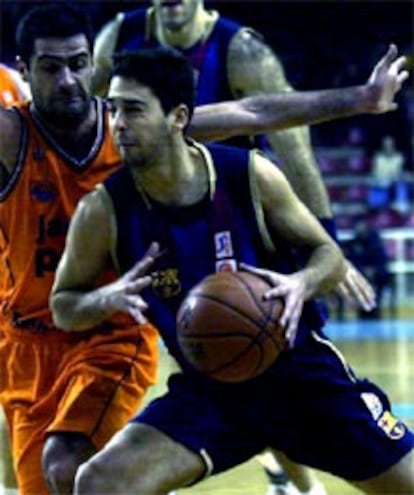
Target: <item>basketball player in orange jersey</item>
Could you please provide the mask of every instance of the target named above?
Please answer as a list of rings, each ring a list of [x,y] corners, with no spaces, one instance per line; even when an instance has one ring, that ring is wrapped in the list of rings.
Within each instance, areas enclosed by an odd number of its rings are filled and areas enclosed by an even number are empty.
[[[194,77],[186,58],[170,48],[160,47],[139,52],[118,54],[108,94],[111,129],[125,165],[80,201],[70,225],[65,250],[58,266],[51,301],[55,324],[77,335],[96,327],[121,310],[143,325],[149,319],[155,323],[171,355],[179,362],[180,370],[169,378],[167,393],[154,400],[109,441],[107,445],[79,468],[75,481],[74,495],[157,495],[196,484],[203,479],[238,466],[267,448],[282,450],[290,458],[341,477],[367,494],[410,495],[414,490],[414,434],[393,415],[386,394],[368,380],[358,378],[322,330],[324,322],[314,298],[334,288],[347,270],[341,251],[298,197],[281,171],[259,151],[213,144],[207,146],[185,138],[184,133],[193,111]],[[190,289],[208,275],[224,268],[249,270],[264,278],[272,287],[263,295],[267,299],[282,297],[285,303],[280,320],[290,347],[265,371],[254,379],[235,384],[216,381],[198,372],[184,357],[176,338],[176,313]],[[119,279],[96,289],[95,282],[110,263],[119,272]],[[308,254],[298,269],[297,248]]]
[[[2,180],[0,200],[1,248],[1,314],[0,326],[3,336],[0,342],[0,400],[5,410],[11,435],[14,461],[21,495],[71,493],[74,474],[79,465],[106,442],[136,411],[148,386],[155,381],[157,342],[154,328],[148,324],[138,327],[123,317],[84,334],[67,334],[53,325],[47,304],[56,266],[62,252],[69,220],[79,199],[118,167],[119,159],[107,129],[107,114],[104,101],[91,97],[91,37],[89,24],[82,13],[65,4],[32,9],[20,22],[17,32],[18,47],[31,88],[33,101],[10,110],[0,109],[0,158],[8,173]],[[379,114],[395,108],[394,97],[406,75],[401,70],[403,59],[396,57],[396,48],[392,47],[374,70],[370,82],[353,89],[265,96],[196,110],[193,132],[199,138],[218,138],[239,133],[256,133],[267,129],[318,121],[366,112]]]

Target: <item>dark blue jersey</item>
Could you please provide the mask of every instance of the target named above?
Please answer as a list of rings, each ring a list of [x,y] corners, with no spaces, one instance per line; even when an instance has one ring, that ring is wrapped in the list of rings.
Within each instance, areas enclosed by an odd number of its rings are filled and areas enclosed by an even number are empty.
[[[227,55],[230,42],[234,35],[241,29],[241,25],[220,16],[209,36],[187,49],[179,49],[190,62],[194,69],[197,82],[197,93],[196,104],[200,105],[233,99],[230,89],[227,73]],[[149,9],[139,9],[134,11],[127,12],[121,25],[116,47],[116,52],[161,46],[159,42],[151,33],[149,26]]]
[[[219,145],[211,145],[206,147],[211,155],[214,166],[209,169],[212,175],[216,175],[215,187],[199,203],[184,207],[168,207],[145,197],[136,189],[130,169],[125,166],[103,183],[113,202],[117,225],[116,264],[121,274],[131,268],[145,253],[151,242],[158,241],[164,254],[154,264],[154,279],[151,287],[143,291],[143,297],[149,304],[149,317],[158,328],[168,348],[182,366],[187,367],[177,345],[175,324],[178,307],[189,290],[206,276],[222,269],[236,268],[240,261],[258,266],[268,267],[280,272],[288,273],[297,269],[294,253],[282,242],[275,239],[271,240],[261,215],[249,174],[249,150]],[[299,332],[299,340],[313,329],[321,328],[322,322],[316,303],[307,303]]]

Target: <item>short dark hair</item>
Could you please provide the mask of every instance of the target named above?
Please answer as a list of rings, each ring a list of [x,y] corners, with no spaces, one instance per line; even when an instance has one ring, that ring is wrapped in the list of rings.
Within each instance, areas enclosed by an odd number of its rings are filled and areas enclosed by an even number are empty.
[[[159,47],[155,48],[143,49],[135,51],[126,51],[114,54],[113,59],[113,63],[112,76],[118,76],[136,80],[138,82],[150,88],[154,94],[159,99],[164,112],[167,113],[180,104],[184,104],[188,107],[190,118],[193,112],[195,101],[195,78],[193,70],[189,62],[181,53],[174,49],[165,47]]]
[[[24,62],[29,66],[30,58],[34,51],[34,46],[36,39],[43,38],[64,38],[74,36],[78,34],[84,34],[88,42],[89,48],[92,54],[94,34],[91,22],[87,14],[76,7],[62,2],[58,4],[52,4],[37,6],[31,9],[20,19],[16,32],[16,43],[19,54]]]

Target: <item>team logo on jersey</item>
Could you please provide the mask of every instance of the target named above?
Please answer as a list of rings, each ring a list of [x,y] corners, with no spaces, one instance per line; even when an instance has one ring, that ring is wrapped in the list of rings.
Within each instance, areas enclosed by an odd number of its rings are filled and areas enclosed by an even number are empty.
[[[178,277],[178,269],[174,268],[169,268],[167,269],[158,271],[152,273],[153,280],[152,281],[152,288],[154,292],[157,296],[165,299],[173,297],[177,295],[181,292],[181,285],[180,281]]]
[[[399,420],[392,415],[390,411],[385,411],[381,416],[377,422],[378,426],[385,432],[388,437],[394,440],[401,439],[404,435],[406,431],[404,424]]]
[[[224,231],[222,232],[218,232],[214,234],[215,250],[217,259],[227,258],[232,257],[234,253],[233,248],[231,235],[230,231]]]
[[[383,406],[379,398],[376,394],[372,393],[362,393],[361,396],[362,399],[371,413],[374,420],[378,420],[381,415],[383,411]]]
[[[52,182],[48,181],[36,181],[31,184],[30,194],[33,198],[41,202],[48,202],[54,200],[57,196],[57,192],[55,186]]]

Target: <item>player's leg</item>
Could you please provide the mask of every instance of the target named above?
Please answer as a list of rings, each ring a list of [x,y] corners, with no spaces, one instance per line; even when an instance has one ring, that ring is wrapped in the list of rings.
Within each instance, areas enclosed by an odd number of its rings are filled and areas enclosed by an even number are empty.
[[[14,471],[8,431],[2,410],[0,407],[0,457],[2,465],[1,472],[2,470],[2,488],[3,492],[0,491],[4,495],[17,495],[18,492],[17,487],[17,483]]]
[[[152,427],[137,423],[130,423],[112,438],[104,448],[79,468],[75,481],[74,495],[99,495],[121,493],[125,495],[135,495],[140,492],[149,495],[167,492],[178,487],[188,485],[202,477],[206,470],[205,464],[201,456],[193,452]]]
[[[74,478],[77,468],[109,441],[116,432],[120,430],[141,406],[147,389],[155,381],[158,352],[158,336],[155,328],[150,325],[138,327],[124,328],[86,338],[66,352],[65,365],[54,385],[54,396],[59,399],[55,407],[54,417],[45,431],[46,437],[42,455],[42,468],[50,490],[53,495],[72,495]]]
[[[371,495],[410,495],[414,493],[414,445],[412,450],[406,455],[402,459],[387,470],[379,475],[370,479],[360,482],[354,482],[352,483],[364,493]]]
[[[59,433],[50,434],[45,442],[42,454],[42,463],[44,475],[50,491],[51,495],[71,495],[73,491],[73,482],[78,467],[96,452],[96,448],[92,443],[85,435],[78,433],[63,432]]]
[[[414,492],[414,435],[404,423],[393,415],[390,401],[382,390],[368,380],[358,378],[350,368],[341,354],[329,340],[312,332],[312,338],[295,355],[295,369],[300,380],[296,383],[290,383],[291,390],[295,390],[295,407],[290,410],[284,430],[280,431],[278,439],[286,445],[285,451],[287,455],[305,465],[311,465],[342,478],[370,495],[408,495]],[[323,429],[324,435],[319,434]]]
[[[263,466],[269,481],[269,487],[266,495],[326,495],[326,491],[323,485],[317,478],[312,470],[305,466],[295,463],[288,458],[281,451],[268,451],[257,458]]]

